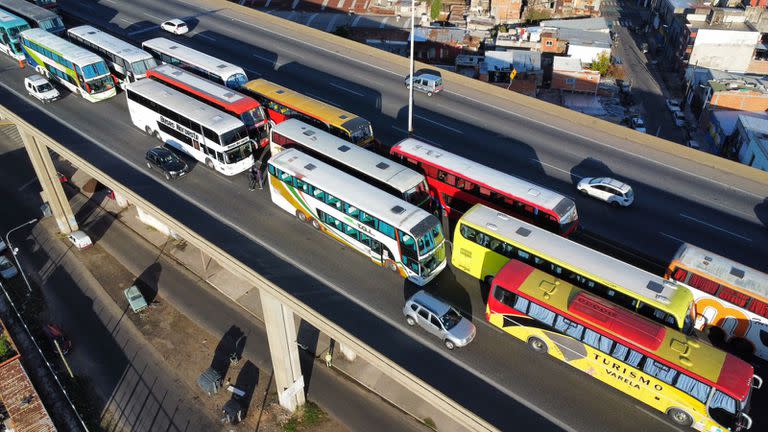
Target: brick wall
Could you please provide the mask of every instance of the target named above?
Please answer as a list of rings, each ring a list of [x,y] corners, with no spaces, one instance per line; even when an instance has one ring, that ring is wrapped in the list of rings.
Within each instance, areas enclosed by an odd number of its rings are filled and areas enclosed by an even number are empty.
[[[600,78],[599,72],[590,70],[573,71],[553,70],[550,88],[576,92],[592,93],[596,93],[599,84]]]
[[[768,110],[768,94],[751,91],[722,91],[713,93],[709,106],[724,109],[729,109],[745,111],[764,111]]]

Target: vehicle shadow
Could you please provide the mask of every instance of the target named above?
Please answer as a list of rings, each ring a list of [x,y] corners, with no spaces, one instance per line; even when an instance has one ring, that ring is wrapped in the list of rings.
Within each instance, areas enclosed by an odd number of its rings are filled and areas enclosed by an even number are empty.
[[[159,282],[162,271],[162,264],[158,262],[154,262],[141,273],[134,281],[134,286],[135,284],[149,305],[156,300],[159,292]]]

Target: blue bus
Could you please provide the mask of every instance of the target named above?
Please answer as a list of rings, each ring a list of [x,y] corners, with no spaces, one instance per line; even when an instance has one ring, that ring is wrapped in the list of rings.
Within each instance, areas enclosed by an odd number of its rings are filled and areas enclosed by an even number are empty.
[[[27,22],[21,18],[8,12],[0,10],[0,51],[18,60],[23,60],[24,56],[19,39],[19,33],[30,28]]]

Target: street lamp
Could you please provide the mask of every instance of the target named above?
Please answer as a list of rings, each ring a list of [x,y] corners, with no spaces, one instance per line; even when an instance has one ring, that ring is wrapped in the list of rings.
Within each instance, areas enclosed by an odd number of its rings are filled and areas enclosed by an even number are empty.
[[[409,99],[408,122],[408,136],[412,135],[413,131],[413,92],[414,70],[414,41],[415,37],[414,33],[415,21],[415,0],[411,0],[411,12],[410,35],[410,59],[409,90]]]
[[[17,257],[17,249],[13,247],[9,239],[10,234],[15,231],[28,225],[35,223],[39,219],[34,218],[8,231],[5,237],[6,243],[8,247],[11,251],[15,262],[23,278],[28,289],[29,294],[31,294],[32,290],[30,285]]]

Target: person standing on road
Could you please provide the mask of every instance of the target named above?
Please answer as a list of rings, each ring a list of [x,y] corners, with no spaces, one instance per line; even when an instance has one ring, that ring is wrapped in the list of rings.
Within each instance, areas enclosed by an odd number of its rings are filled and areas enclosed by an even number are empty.
[[[256,164],[254,164],[249,171],[248,175],[249,181],[249,190],[254,192],[257,181],[257,176],[256,178],[258,168]]]

